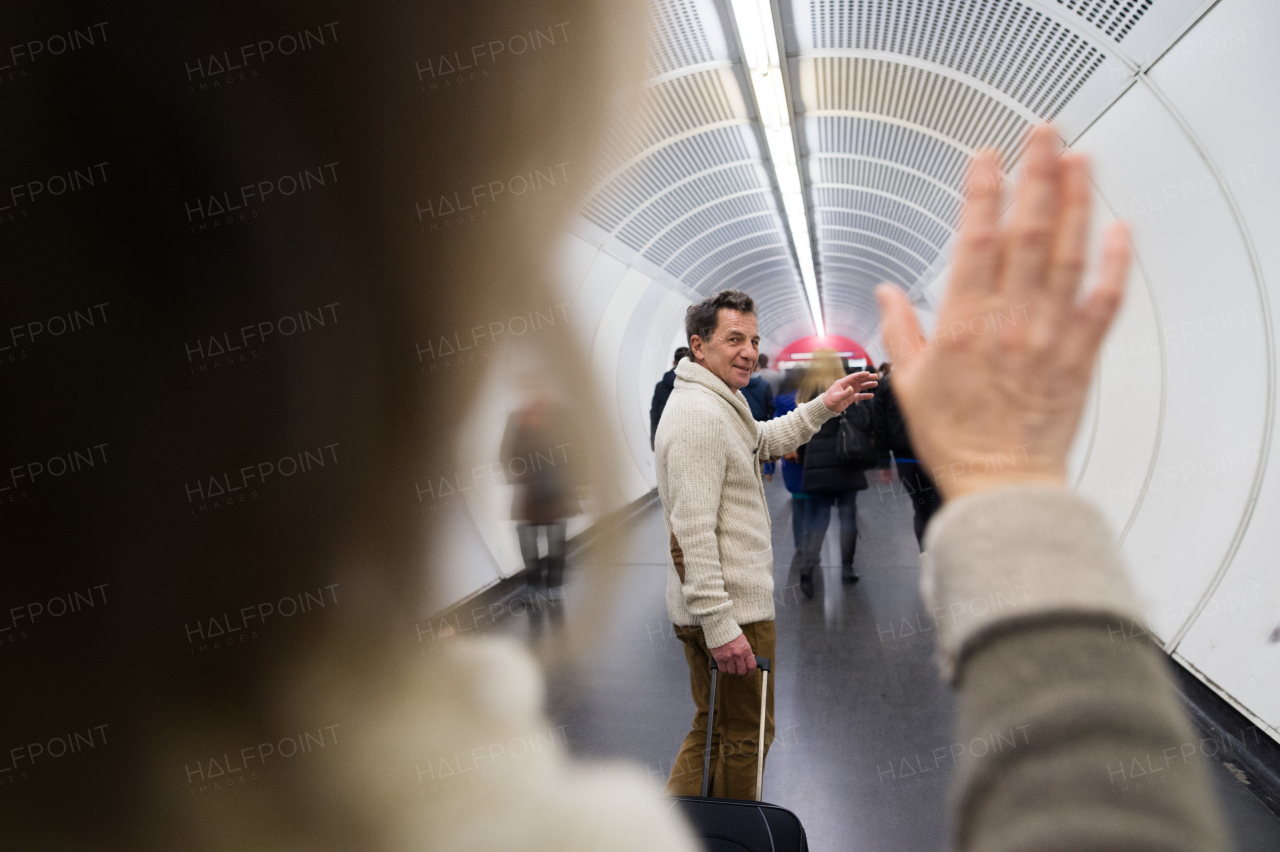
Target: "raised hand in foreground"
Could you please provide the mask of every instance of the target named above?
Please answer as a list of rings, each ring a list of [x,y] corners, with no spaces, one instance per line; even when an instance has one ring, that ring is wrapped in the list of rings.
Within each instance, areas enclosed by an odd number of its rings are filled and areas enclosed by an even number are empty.
[[[1056,136],[1047,125],[1032,130],[1023,159],[1025,171],[1008,224],[1001,226],[1001,171],[997,153],[983,150],[975,157],[966,189],[966,201],[952,273],[932,341],[926,340],[906,295],[897,287],[882,284],[876,291],[883,316],[883,340],[894,362],[893,388],[906,417],[912,444],[947,498],[1008,484],[1062,485],[1065,481],[1066,457],[1079,422],[1098,348],[1121,302],[1130,259],[1128,227],[1117,221],[1106,230],[1099,282],[1083,299],[1076,298],[1085,265],[1091,198],[1087,160],[1080,154],[1059,155]]]

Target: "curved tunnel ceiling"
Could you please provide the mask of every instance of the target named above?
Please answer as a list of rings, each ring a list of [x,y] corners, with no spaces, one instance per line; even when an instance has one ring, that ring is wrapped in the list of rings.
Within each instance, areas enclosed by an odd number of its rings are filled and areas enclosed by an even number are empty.
[[[607,146],[583,217],[603,232],[597,235],[642,259],[647,270],[676,283],[692,299],[726,288],[742,289],[760,303],[761,336],[780,344],[814,331],[779,197],[779,193],[745,77],[728,8],[711,0],[660,0],[653,8],[648,65],[649,80],[641,103],[614,128],[613,141]]]
[[[1053,119],[1070,141],[1129,87],[1136,64],[1120,46],[1136,36],[1144,47],[1165,43],[1201,4],[1195,0],[866,0],[775,0],[773,10],[787,64],[793,122],[826,330],[868,342],[876,335],[877,316],[872,289],[886,280],[902,287],[919,301],[941,267],[956,227],[967,156],[981,146],[1003,151],[1008,167],[1016,162],[1023,133],[1034,122]],[[615,126],[582,214],[596,238],[692,299],[729,287],[746,290],[761,303],[761,334],[777,345],[814,332],[788,231],[778,186],[748,82],[729,0],[656,0],[651,21],[648,82],[642,102]]]
[[[1032,122],[1060,119],[1067,105],[1080,98],[1075,114],[1096,115],[1123,88],[1088,85],[1108,59],[1109,45],[1124,39],[1153,3],[1149,2],[1023,2],[1000,0],[978,4],[953,0],[865,0],[853,3],[830,0],[781,0],[780,14],[794,86],[793,99],[815,232],[813,238],[825,315],[830,330],[861,340],[873,338],[878,323],[873,290],[881,282],[895,283],[918,298],[940,269],[958,223],[963,179],[970,154],[979,147],[997,148],[1011,167],[1020,154],[1020,142]],[[1076,128],[1063,126],[1069,139]]]

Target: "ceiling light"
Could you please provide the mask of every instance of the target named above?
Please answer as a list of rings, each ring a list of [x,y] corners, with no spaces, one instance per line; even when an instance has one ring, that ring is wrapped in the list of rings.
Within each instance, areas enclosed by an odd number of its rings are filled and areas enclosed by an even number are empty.
[[[773,10],[769,0],[731,0],[734,17],[745,63],[755,96],[757,107],[782,199],[785,216],[799,263],[802,280],[817,335],[824,335],[825,331],[817,285],[810,233],[791,122],[791,110],[782,75],[781,56],[774,26]]]

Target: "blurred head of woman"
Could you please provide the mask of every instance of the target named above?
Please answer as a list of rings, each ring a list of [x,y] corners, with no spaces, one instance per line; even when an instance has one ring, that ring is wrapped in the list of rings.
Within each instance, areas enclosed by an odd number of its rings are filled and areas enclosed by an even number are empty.
[[[524,656],[442,638],[440,612],[489,567],[483,548],[464,548],[474,497],[500,503],[508,485],[486,429],[518,405],[540,423],[560,387],[572,387],[575,418],[602,422],[589,363],[556,288],[555,251],[589,188],[608,124],[643,82],[645,3],[593,0],[375,3],[353,5],[322,31],[308,71],[264,72],[250,90],[213,102],[168,85],[168,50],[105,53],[91,87],[52,77],[20,107],[14,151],[128,151],[135,178],[76,213],[101,231],[49,217],[5,247],[11,277],[36,281],[57,253],[57,305],[79,303],[84,290],[129,334],[109,338],[94,370],[45,368],[6,378],[5,402],[34,414],[0,426],[0,441],[11,457],[42,458],[91,434],[99,466],[76,487],[46,491],[1,519],[7,598],[28,601],[95,584],[98,608],[4,659],[13,699],[0,712],[0,730],[26,744],[90,729],[95,749],[48,764],[0,797],[5,848],[248,849],[529,848],[565,848],[556,826],[582,827],[578,815],[644,799],[644,785],[600,804],[595,769],[579,784],[561,749],[489,765],[485,781],[441,782],[442,761],[543,728],[538,669]],[[143,0],[133,15],[183,56],[303,25],[319,12],[302,1],[184,8]],[[189,226],[182,199],[323,161],[314,192],[272,206],[238,211]],[[558,648],[569,658],[609,615],[608,594],[591,592]],[[468,77],[436,70],[475,46],[529,43],[550,46],[518,57],[512,48]],[[612,433],[590,428],[553,457],[596,457],[604,488],[611,488]],[[180,342],[225,327],[236,353],[187,368]],[[278,316],[297,329],[309,305],[324,329],[304,337],[234,346]],[[13,32],[56,31],[59,11],[33,3],[4,12]],[[8,313],[37,317],[48,294],[22,287]],[[78,99],[124,121],[86,118],[79,108],[49,109]],[[507,376],[532,362],[542,369],[521,391]],[[522,329],[549,312],[548,329],[524,337]],[[125,90],[105,82],[126,77],[147,82]],[[56,422],[65,434],[29,425]]]
[[[809,367],[800,384],[797,394],[797,404],[808,402],[824,393],[832,383],[846,375],[843,364],[836,351],[830,348],[823,348],[815,351]]]

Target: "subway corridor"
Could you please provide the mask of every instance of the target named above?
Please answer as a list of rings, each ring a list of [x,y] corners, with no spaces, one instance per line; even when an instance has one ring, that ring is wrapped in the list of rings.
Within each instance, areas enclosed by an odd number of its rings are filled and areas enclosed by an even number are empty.
[[[806,828],[811,849],[856,852],[935,852],[946,849],[945,793],[961,748],[983,749],[982,743],[957,744],[954,736],[955,698],[939,678],[933,659],[933,625],[918,592],[918,551],[913,534],[911,504],[895,477],[892,486],[873,483],[858,498],[859,541],[855,566],[862,579],[855,585],[841,584],[835,517],[825,543],[822,570],[813,600],[805,599],[792,572],[791,501],[780,481],[765,484],[772,520],[777,638],[775,736],[764,774],[764,799],[796,812]],[[550,675],[547,712],[573,755],[589,759],[623,759],[643,765],[654,784],[664,782],[693,714],[686,663],[664,607],[666,533],[656,498],[627,524],[627,541],[617,555],[623,560],[624,578],[592,671],[577,668]],[[1218,761],[1210,762],[1238,852],[1264,852],[1280,848],[1280,821]],[[534,651],[555,639],[558,621],[572,618],[581,601],[574,575],[585,567],[572,561],[562,602],[533,597],[531,605],[507,605],[494,630],[529,642]],[[1030,733],[1011,729],[996,744],[1004,749]],[[1140,785],[1117,782],[1116,795],[1143,795]]]

